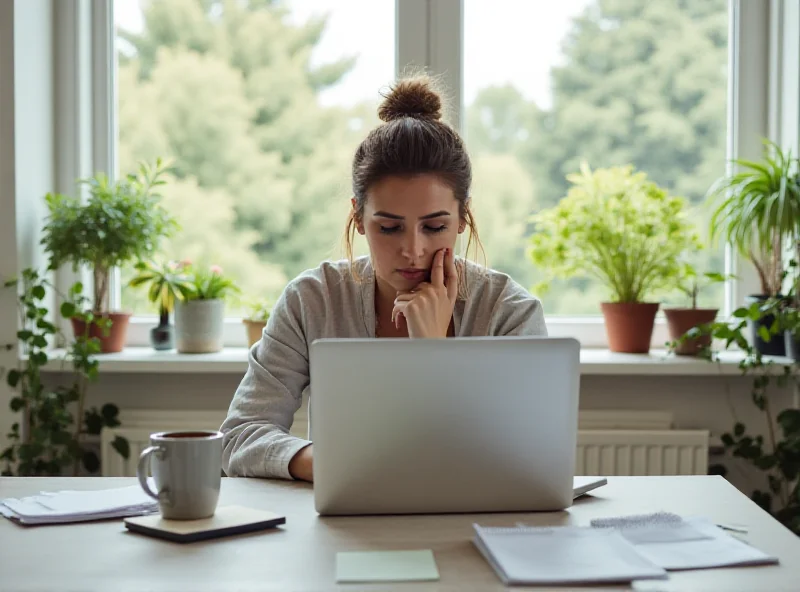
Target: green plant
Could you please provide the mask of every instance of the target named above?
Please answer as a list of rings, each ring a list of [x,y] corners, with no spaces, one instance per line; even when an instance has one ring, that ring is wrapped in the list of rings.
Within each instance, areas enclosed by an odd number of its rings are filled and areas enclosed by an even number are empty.
[[[174,309],[175,302],[185,300],[191,296],[193,288],[192,280],[185,272],[185,266],[175,261],[156,263],[152,261],[141,261],[136,264],[137,275],[129,281],[129,286],[134,288],[149,285],[148,296],[150,301],[158,306],[159,313],[162,318],[168,318],[169,313]]]
[[[746,425],[736,420],[732,430],[721,435],[722,444],[733,457],[743,459],[767,474],[768,492],[757,489],[751,494],[753,500],[796,534],[800,534],[800,410],[792,408],[780,410],[773,409],[770,398],[771,387],[783,388],[800,386],[800,366],[779,364],[773,359],[762,356],[761,352],[751,345],[745,335],[748,320],[755,321],[769,315],[775,316],[775,320],[769,327],[761,326],[761,338],[767,341],[779,335],[783,339],[783,328],[777,311],[783,305],[781,300],[773,299],[766,302],[757,302],[734,311],[732,322],[716,321],[692,329],[676,343],[708,334],[723,343],[723,349],[738,348],[742,355],[739,365],[742,375],[752,377],[751,400],[763,415],[766,426],[767,438],[749,433]],[[709,346],[700,355],[712,362],[719,362],[719,355]]]
[[[785,153],[774,143],[765,139],[763,162],[738,159],[731,161],[743,170],[721,177],[712,185],[707,194],[707,198],[714,207],[710,222],[711,238],[721,237],[752,262],[758,273],[763,295],[774,297],[780,293],[784,277],[782,250],[787,241],[796,242],[800,236],[800,162],[789,153]]]
[[[534,229],[529,254],[534,264],[543,268],[554,278],[595,277],[609,289],[613,302],[642,302],[660,292],[672,289],[682,270],[680,260],[684,252],[699,248],[699,239],[693,225],[688,218],[685,200],[671,195],[630,165],[592,170],[584,162],[579,173],[566,177],[572,185],[567,194],[556,206],[533,216]],[[543,282],[536,290],[546,290],[548,282]]]
[[[272,308],[267,302],[258,301],[250,304],[247,314],[245,318],[247,320],[266,323],[270,317]]]
[[[678,289],[690,299],[692,309],[698,309],[698,298],[701,290],[714,284],[723,283],[729,279],[736,279],[734,275],[727,275],[716,272],[706,272],[699,277],[696,270],[693,266],[687,265],[677,285]]]
[[[157,250],[160,239],[171,234],[177,227],[176,222],[160,204],[161,196],[157,190],[165,183],[163,176],[168,168],[159,158],[152,167],[142,162],[137,174],[130,174],[113,184],[103,173],[79,182],[88,187],[89,195],[85,201],[79,197],[48,193],[46,200],[49,213],[43,232],[42,244],[50,257],[50,268],[55,269],[69,261],[75,269],[82,264],[90,265],[93,275],[93,295],[91,309],[96,316],[106,311],[109,275],[112,268],[149,257]]]
[[[199,267],[188,263],[185,268],[189,278],[189,289],[187,292],[187,299],[192,300],[199,299],[203,300],[224,298],[230,293],[238,293],[239,289],[235,283],[230,278],[226,278],[221,267],[217,265],[212,265],[208,267]]]
[[[81,464],[90,474],[98,471],[100,463],[95,452],[86,447],[86,436],[99,435],[104,426],[113,427],[120,425],[117,407],[111,404],[85,409],[85,401],[88,384],[98,377],[98,363],[94,356],[100,351],[99,339],[78,334],[69,344],[66,361],[72,366],[71,382],[67,385],[50,386],[42,380],[42,367],[50,362],[47,351],[51,340],[60,334],[55,324],[48,319],[49,311],[42,303],[52,286],[48,280],[36,270],[25,269],[20,278],[7,281],[4,287],[18,289],[18,305],[21,327],[17,333],[17,343],[5,345],[6,350],[18,349],[20,355],[17,367],[6,372],[6,382],[16,393],[10,401],[11,412],[21,414],[21,420],[13,424],[8,437],[11,444],[0,453],[0,459],[6,464],[2,474],[26,476],[60,475],[70,468],[73,475],[77,475]],[[88,326],[93,320],[93,312],[82,312],[87,304],[82,285],[76,282],[70,289],[61,306],[61,315],[67,318],[81,316]],[[116,451],[126,459],[129,455],[129,442],[118,435],[112,444]],[[111,323],[107,319],[98,319],[97,323],[101,325]]]

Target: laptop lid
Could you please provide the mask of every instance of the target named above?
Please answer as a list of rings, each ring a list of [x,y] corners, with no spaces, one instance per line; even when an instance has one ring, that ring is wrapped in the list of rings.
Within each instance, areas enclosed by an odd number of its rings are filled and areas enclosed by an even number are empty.
[[[314,450],[315,507],[320,514],[367,514],[558,510],[572,504],[579,386],[579,342],[569,338],[519,337],[430,339],[330,339],[314,341],[310,349],[311,398],[310,421]]]

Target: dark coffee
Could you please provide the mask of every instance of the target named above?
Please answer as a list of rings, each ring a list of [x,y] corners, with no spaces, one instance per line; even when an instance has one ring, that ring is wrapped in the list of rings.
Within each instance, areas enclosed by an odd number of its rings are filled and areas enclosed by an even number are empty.
[[[166,438],[172,439],[189,438],[212,438],[217,436],[217,432],[169,432],[161,435],[161,437]]]

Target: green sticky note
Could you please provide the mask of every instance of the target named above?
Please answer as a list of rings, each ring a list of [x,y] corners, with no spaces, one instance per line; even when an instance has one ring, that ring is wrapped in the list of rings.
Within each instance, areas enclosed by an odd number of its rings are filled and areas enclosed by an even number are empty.
[[[337,553],[336,563],[337,583],[351,582],[425,581],[439,580],[439,573],[431,550],[405,550],[403,551],[346,552]]]

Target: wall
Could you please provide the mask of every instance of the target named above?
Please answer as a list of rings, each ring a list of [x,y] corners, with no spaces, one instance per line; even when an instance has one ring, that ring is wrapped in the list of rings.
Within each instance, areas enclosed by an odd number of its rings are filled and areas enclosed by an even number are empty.
[[[52,0],[17,0],[0,2],[0,279],[5,280],[18,274],[21,268],[43,264],[38,246],[45,207],[42,198],[53,186],[54,133],[52,100],[53,86]],[[0,290],[0,345],[14,342],[18,321],[13,290]],[[0,385],[0,450],[4,446],[12,421],[8,407],[11,394],[7,387]],[[4,352],[0,353],[0,369],[15,365],[16,352]],[[26,34],[14,34],[24,30]]]

